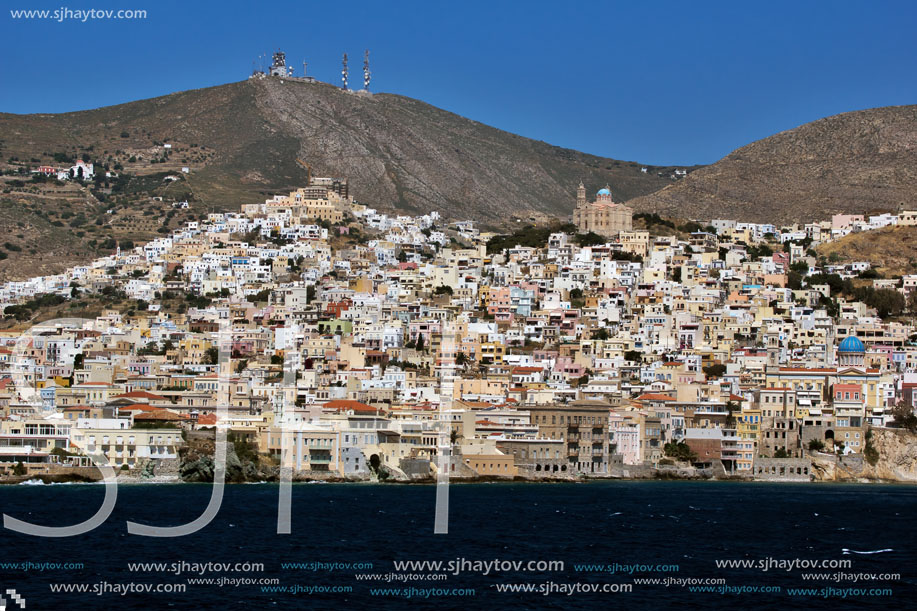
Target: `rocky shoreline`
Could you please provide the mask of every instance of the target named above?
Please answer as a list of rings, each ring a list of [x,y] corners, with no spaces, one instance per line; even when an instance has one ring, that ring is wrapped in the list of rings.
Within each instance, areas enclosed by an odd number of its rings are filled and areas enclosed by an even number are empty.
[[[523,483],[561,483],[601,481],[707,481],[912,484],[917,482],[917,446],[914,435],[902,430],[883,429],[875,431],[872,444],[878,454],[871,463],[861,454],[842,456],[809,451],[804,458],[761,459],[754,474],[729,474],[718,463],[712,468],[696,468],[687,464],[652,466],[617,465],[608,476],[584,475],[536,475],[525,473],[511,477],[462,473],[449,476],[450,483],[518,482]],[[215,444],[212,436],[189,436],[189,444],[182,449],[180,460],[154,464],[147,462],[131,470],[119,472],[117,482],[125,484],[208,483],[214,480],[213,452]],[[253,452],[247,446],[228,443],[227,450],[226,483],[277,483],[280,478],[280,466],[270,458]],[[351,475],[305,471],[293,472],[293,483],[349,483],[434,484],[438,481],[433,471],[408,474],[403,471],[383,466],[376,472]],[[0,477],[0,485],[85,483],[101,482],[102,473],[94,467],[73,468],[60,467],[57,472]]]

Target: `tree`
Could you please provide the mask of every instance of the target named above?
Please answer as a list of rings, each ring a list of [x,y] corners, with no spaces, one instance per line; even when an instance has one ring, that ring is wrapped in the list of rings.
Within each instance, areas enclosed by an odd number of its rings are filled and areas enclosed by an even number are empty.
[[[467,355],[463,352],[459,352],[456,354],[455,361],[456,365],[461,366],[465,366],[469,360]]]
[[[785,448],[780,448],[775,451],[774,458],[789,458],[790,456],[789,454]]]
[[[871,293],[867,293],[867,297],[864,301],[869,305],[876,308],[877,312],[880,317],[885,318],[891,315],[897,315],[901,314],[905,306],[905,297],[895,289],[878,289]]]
[[[677,460],[688,462],[692,462],[697,459],[697,456],[685,442],[669,442],[664,445],[664,454]]]
[[[917,433],[917,418],[912,407],[902,403],[898,403],[892,410],[893,419],[891,423],[893,427],[905,429],[912,433]]]
[[[219,358],[219,351],[218,347],[209,347],[205,352],[204,360],[206,364],[217,365]]]
[[[817,439],[813,439],[809,441],[808,447],[809,451],[822,451],[825,447],[823,442]]]
[[[434,295],[441,295],[445,294],[449,295],[453,295],[453,290],[451,286],[445,285],[440,285],[434,289]]]
[[[583,234],[578,234],[573,238],[577,245],[583,247],[599,245],[605,244],[608,240],[595,232],[590,231],[590,232]]]
[[[424,337],[422,334],[418,334],[415,345],[418,352],[422,352],[424,347]]]
[[[872,429],[870,428],[866,430],[865,441],[864,457],[870,465],[874,466],[878,463],[880,456],[878,451],[872,443],[873,435]]]
[[[702,369],[706,376],[710,378],[718,378],[723,376],[726,372],[727,368],[725,364],[717,363],[711,365],[705,366]]]
[[[27,471],[22,461],[20,459],[14,467],[13,471],[13,475],[17,476],[21,476],[26,475]]]
[[[725,424],[727,428],[734,428],[736,419],[734,414],[738,411],[741,411],[740,405],[736,402],[729,400],[725,405],[727,412],[727,416]]]

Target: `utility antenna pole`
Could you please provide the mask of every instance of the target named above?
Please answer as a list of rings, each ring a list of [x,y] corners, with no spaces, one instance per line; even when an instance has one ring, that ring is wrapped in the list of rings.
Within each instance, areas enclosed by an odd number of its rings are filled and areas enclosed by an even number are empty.
[[[364,84],[364,90],[369,92],[369,87],[371,78],[371,74],[369,66],[369,51],[365,49],[364,56],[363,66]]]
[[[307,75],[307,63],[304,59],[303,64],[303,77],[304,79]]]
[[[348,56],[344,52],[342,62],[342,89],[347,91],[348,87]]]

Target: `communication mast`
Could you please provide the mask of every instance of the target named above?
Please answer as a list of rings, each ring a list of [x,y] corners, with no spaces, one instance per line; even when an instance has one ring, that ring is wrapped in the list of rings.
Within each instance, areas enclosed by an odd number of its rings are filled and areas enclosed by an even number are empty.
[[[344,52],[342,62],[342,89],[347,91],[348,87],[348,56]]]
[[[365,50],[364,54],[363,69],[364,90],[369,91],[370,82],[371,78],[371,74],[369,66],[369,51]]]
[[[270,76],[279,76],[283,77],[292,75],[292,67],[288,67],[286,64],[286,57],[284,52],[278,50],[278,51],[273,54],[272,59],[272,64],[270,70]]]

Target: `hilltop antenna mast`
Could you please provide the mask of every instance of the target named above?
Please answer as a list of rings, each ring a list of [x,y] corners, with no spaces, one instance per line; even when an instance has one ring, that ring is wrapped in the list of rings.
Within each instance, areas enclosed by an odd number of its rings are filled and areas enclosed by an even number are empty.
[[[364,84],[364,90],[369,91],[370,82],[371,78],[371,74],[369,66],[369,51],[365,49],[364,56],[363,66]]]
[[[344,52],[342,60],[342,89],[347,91],[348,87],[348,56]]]
[[[303,62],[303,78],[307,77],[307,63],[304,59]]]

